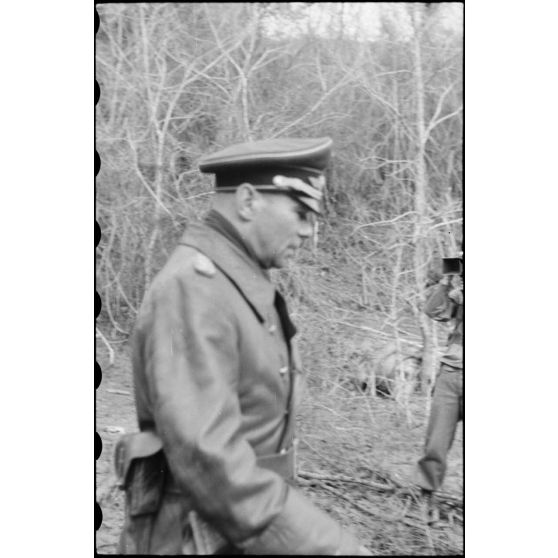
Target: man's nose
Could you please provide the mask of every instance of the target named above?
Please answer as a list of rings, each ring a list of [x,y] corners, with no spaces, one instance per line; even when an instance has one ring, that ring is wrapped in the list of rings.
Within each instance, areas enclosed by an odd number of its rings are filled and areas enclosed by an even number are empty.
[[[301,223],[298,233],[300,237],[304,238],[308,238],[312,236],[313,230],[314,229],[313,222],[308,221],[304,221],[306,222]]]

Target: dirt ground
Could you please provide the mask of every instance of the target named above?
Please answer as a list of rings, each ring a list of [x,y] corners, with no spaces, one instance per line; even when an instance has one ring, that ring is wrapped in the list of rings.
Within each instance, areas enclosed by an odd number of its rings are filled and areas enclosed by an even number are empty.
[[[426,521],[423,507],[403,488],[409,485],[414,464],[420,456],[426,425],[427,411],[423,395],[414,395],[409,405],[410,417],[390,399],[374,398],[338,384],[311,382],[303,400],[298,418],[299,434],[298,472],[302,490],[311,496],[317,505],[328,511],[343,524],[353,529],[376,555],[450,555],[463,554],[463,432],[460,424],[449,457],[448,470],[440,500],[440,522],[429,526]],[[118,537],[123,521],[123,494],[115,486],[112,459],[115,442],[122,433],[137,431],[130,364],[126,343],[115,345],[114,363],[109,366],[109,355],[104,345],[99,343],[96,357],[103,371],[102,382],[96,393],[96,429],[103,442],[102,453],[96,464],[96,498],[103,512],[102,524],[96,534],[96,549],[99,554],[115,554]]]

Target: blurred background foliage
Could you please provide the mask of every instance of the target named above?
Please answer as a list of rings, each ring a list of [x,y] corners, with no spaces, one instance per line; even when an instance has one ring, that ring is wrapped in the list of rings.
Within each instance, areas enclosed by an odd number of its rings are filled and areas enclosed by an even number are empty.
[[[102,299],[102,311],[96,326],[110,342],[128,338],[146,287],[167,258],[187,224],[204,216],[212,193],[212,178],[197,171],[199,157],[235,142],[285,136],[330,136],[335,142],[318,242],[302,253],[296,265],[273,273],[287,295],[304,341],[300,347],[315,367],[329,358],[349,362],[353,354],[394,342],[420,352],[425,387],[434,374],[440,330],[420,312],[429,286],[439,278],[439,257],[455,256],[462,233],[463,157],[463,27],[462,4],[385,3],[370,8],[371,3],[118,3],[96,5],[101,25],[96,35],[96,78],[102,91],[96,109],[96,146],[102,165],[96,180],[96,216],[103,234],[96,252],[96,288]]]

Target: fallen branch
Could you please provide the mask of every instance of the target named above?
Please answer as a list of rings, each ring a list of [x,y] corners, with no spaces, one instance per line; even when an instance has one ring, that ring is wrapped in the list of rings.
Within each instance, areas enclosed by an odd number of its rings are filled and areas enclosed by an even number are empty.
[[[375,476],[380,477],[389,485],[393,485],[395,488],[400,489],[402,493],[407,494],[411,491],[415,487],[403,484],[392,477],[388,473],[375,471],[372,469],[368,468],[366,469]],[[461,507],[463,506],[463,501],[462,499],[447,492],[440,491],[436,491],[436,499],[441,500],[450,505]]]
[[[333,487],[328,482],[335,482],[326,480],[327,475],[318,475],[306,473],[297,474],[299,485],[318,485],[321,489],[325,489],[337,497],[347,501],[355,508],[361,512],[372,517],[380,521],[401,523],[424,532],[429,549],[433,551],[434,547],[429,524],[426,515],[422,514],[418,517],[414,514],[410,513],[411,499],[407,498],[404,504],[402,511],[394,515],[388,515],[384,512],[380,510],[365,506],[355,501],[354,496]],[[364,484],[370,486],[379,483],[373,483],[366,481],[355,481],[360,484]],[[451,513],[452,517],[447,517],[451,521],[456,517]],[[461,519],[458,515],[456,519]],[[319,483],[312,481],[320,481]]]
[[[122,395],[131,395],[131,393],[129,391],[116,389],[107,389],[106,391],[109,393],[113,394]]]
[[[330,475],[299,470],[296,475],[302,479],[323,481],[326,482],[335,482],[360,484],[382,492],[398,492],[405,496],[412,495],[413,487],[406,486],[385,474],[368,469],[371,473],[384,479],[386,483],[381,483],[343,475]],[[462,500],[448,493],[442,492],[436,492],[436,499],[450,506],[461,508],[463,504]]]
[[[102,340],[106,346],[109,352],[109,361],[110,365],[113,365],[114,361],[114,351],[107,340],[98,327],[96,327],[96,336],[102,339]]]
[[[377,490],[386,491],[394,491],[397,487],[375,482],[342,475],[334,476],[308,472],[307,471],[299,470],[296,475],[304,479],[313,479],[323,481],[342,482],[359,484],[370,487]]]
[[[424,526],[406,517],[402,517],[390,518],[383,512],[379,510],[374,510],[357,502],[351,497],[339,490],[329,485],[326,482],[320,485],[320,486],[352,504],[356,509],[381,521],[398,521],[410,526],[420,529]]]

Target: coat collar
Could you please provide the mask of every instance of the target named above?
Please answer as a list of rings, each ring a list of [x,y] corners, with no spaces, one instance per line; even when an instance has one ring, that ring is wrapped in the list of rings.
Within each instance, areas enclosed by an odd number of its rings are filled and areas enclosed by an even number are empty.
[[[205,225],[196,223],[189,226],[183,235],[179,244],[190,246],[198,250],[208,257],[233,283],[253,309],[261,322],[265,322],[268,317],[269,311],[274,302],[275,288],[267,274],[261,267],[221,234]]]

